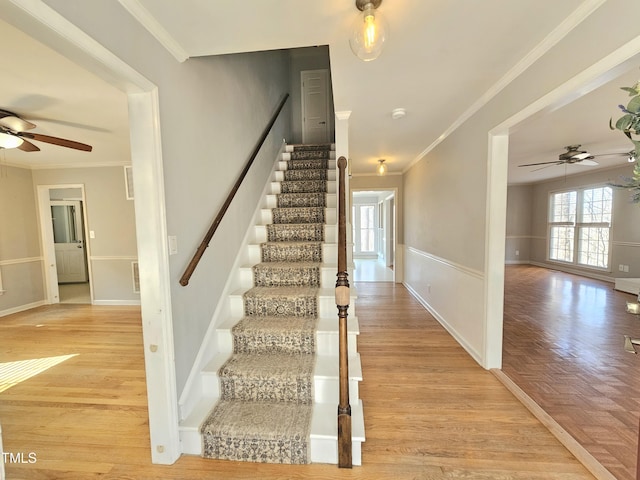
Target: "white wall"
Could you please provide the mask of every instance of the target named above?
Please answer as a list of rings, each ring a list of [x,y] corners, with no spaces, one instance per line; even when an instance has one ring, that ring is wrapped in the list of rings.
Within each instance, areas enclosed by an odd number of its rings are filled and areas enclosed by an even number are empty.
[[[454,325],[458,340],[486,367],[500,366],[501,342],[486,333],[502,322],[501,302],[494,295],[504,278],[498,266],[486,261],[485,252],[490,251],[486,236],[489,232],[497,239],[496,231],[487,231],[487,219],[492,215],[504,224],[506,204],[498,207],[500,211],[489,211],[487,189],[490,172],[504,171],[507,162],[491,164],[489,137],[490,132],[548,93],[559,87],[640,34],[636,19],[640,14],[640,3],[615,0],[606,2],[528,68],[408,171],[404,174],[405,236],[404,241],[408,250],[433,261],[417,264],[406,259],[405,276],[407,285],[417,291],[426,267],[435,260],[446,265],[444,276],[431,285],[432,292],[459,285],[459,295],[448,295],[445,305],[437,305],[437,311],[448,325]],[[506,197],[506,175],[502,183],[491,184],[493,198]],[[501,329],[494,329],[492,335],[501,334]],[[473,291],[464,290],[474,284]],[[499,240],[504,243],[504,232]]]

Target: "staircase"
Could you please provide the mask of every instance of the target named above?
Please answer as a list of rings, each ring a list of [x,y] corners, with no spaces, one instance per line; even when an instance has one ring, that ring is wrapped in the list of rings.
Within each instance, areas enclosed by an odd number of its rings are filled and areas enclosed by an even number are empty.
[[[338,345],[338,322],[334,291],[337,270],[335,154],[331,145],[289,145],[276,165],[255,225],[249,235],[236,276],[238,289],[229,292],[228,305],[214,321],[217,327],[210,343],[211,359],[199,373],[197,399],[191,399],[182,406],[184,416],[180,428],[183,452],[219,459],[272,463],[337,463]],[[361,465],[361,444],[364,440],[364,425],[357,385],[362,378],[357,345],[358,329],[353,300],[349,312],[349,379],[353,429],[353,465]]]

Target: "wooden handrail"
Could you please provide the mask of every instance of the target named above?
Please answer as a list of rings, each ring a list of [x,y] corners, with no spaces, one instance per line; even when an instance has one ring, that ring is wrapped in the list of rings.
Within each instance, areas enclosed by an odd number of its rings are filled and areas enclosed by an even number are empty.
[[[349,403],[349,380],[348,357],[347,320],[350,299],[350,292],[347,268],[346,217],[345,172],[348,160],[342,155],[338,160],[337,165],[339,170],[338,181],[338,269],[335,294],[339,320],[339,394],[338,417],[338,464],[340,468],[352,468],[352,434],[351,407]]]
[[[276,121],[289,96],[288,92],[283,97],[275,111],[252,152],[250,157],[241,173],[222,206],[208,231],[182,276],[179,282],[182,286],[188,285],[189,280],[210,242],[240,186],[253,163],[271,129]]]

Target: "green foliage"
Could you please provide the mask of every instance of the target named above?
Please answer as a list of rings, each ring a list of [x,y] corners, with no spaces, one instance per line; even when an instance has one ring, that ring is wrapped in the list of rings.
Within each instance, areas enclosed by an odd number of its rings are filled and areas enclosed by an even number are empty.
[[[618,105],[624,115],[618,119],[614,126],[613,119],[610,119],[609,125],[612,130],[620,130],[634,145],[633,155],[636,159],[632,177],[624,178],[625,183],[621,184],[614,184],[613,186],[627,189],[632,192],[632,202],[640,204],[640,141],[633,137],[640,135],[640,82],[638,82],[632,87],[621,87],[621,90],[625,91],[632,97],[626,106]]]

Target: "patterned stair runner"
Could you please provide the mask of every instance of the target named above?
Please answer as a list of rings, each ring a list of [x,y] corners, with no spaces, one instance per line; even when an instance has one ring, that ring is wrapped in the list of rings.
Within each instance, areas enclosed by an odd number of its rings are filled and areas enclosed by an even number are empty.
[[[253,287],[244,294],[244,317],[233,328],[234,353],[219,371],[221,398],[201,427],[204,457],[256,462],[301,464],[310,462],[310,427],[313,399],[313,373],[315,362],[315,331],[318,315],[318,296],[325,216],[329,146],[296,146],[287,165],[276,208],[272,209],[273,223],[267,226],[267,241],[261,245],[261,262],[253,267]]]

